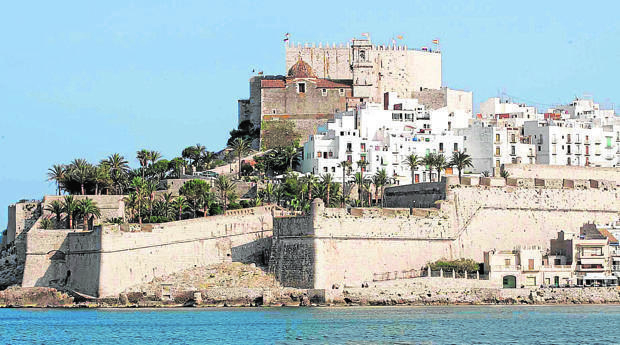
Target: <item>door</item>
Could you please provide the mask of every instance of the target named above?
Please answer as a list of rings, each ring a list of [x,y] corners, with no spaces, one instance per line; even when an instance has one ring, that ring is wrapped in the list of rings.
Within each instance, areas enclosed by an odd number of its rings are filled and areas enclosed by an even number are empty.
[[[511,275],[508,275],[503,277],[503,288],[516,288],[516,277]]]
[[[555,276],[554,279],[554,284],[557,288],[559,285],[559,276]]]
[[[415,174],[415,183],[419,183],[420,181],[420,176],[419,174]]]

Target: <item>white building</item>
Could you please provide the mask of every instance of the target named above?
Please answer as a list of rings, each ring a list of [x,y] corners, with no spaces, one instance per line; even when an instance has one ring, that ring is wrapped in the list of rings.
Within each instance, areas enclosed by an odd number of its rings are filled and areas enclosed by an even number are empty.
[[[581,99],[577,98],[567,105],[564,105],[549,109],[547,113],[558,113],[562,115],[562,118],[591,120],[595,122],[596,125],[612,125],[618,121],[618,117],[615,115],[615,111],[612,109],[601,109],[599,104],[594,102],[592,99]]]
[[[464,141],[464,151],[471,157],[473,166],[470,170],[475,173],[480,173],[487,171],[492,174],[498,174],[500,169],[503,164],[514,164],[523,163],[531,164],[535,163],[536,152],[530,137],[522,135],[521,129],[508,127],[494,127],[481,121],[476,121],[470,127],[461,129],[456,129],[455,134],[463,137]]]
[[[342,181],[342,169],[338,166],[341,161],[347,160],[353,163],[354,172],[359,170],[355,163],[361,160],[369,162],[365,170],[369,175],[385,169],[389,177],[393,178],[403,183],[411,183],[411,171],[404,163],[407,156],[414,154],[421,158],[430,153],[443,154],[449,161],[453,152],[463,150],[463,138],[453,134],[453,128],[466,127],[472,114],[457,110],[450,112],[445,108],[429,111],[415,99],[398,99],[394,93],[386,94],[385,104],[371,103],[361,104],[357,110],[335,114],[334,120],[329,121],[326,132],[312,136],[304,146],[302,172],[316,174],[331,173],[338,182]],[[426,182],[436,178],[436,172],[431,172],[425,167],[420,167],[415,171],[415,182]]]
[[[536,149],[536,163],[539,164],[608,167],[620,166],[620,126],[616,125],[595,126],[592,122],[579,119],[555,120],[546,120],[525,122],[523,129],[526,136],[531,136]]]

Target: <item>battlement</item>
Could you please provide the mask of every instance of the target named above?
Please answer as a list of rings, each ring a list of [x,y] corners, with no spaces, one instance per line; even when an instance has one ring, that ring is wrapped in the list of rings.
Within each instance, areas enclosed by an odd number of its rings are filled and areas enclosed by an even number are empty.
[[[350,42],[344,43],[338,43],[308,42],[301,43],[300,41],[296,43],[288,43],[284,46],[287,50],[314,49],[330,50],[343,49],[349,50],[354,46]],[[369,44],[368,46],[370,50],[381,51],[416,51],[424,53],[435,54],[441,54],[441,50],[433,50],[417,48],[410,48],[406,45],[387,44]]]

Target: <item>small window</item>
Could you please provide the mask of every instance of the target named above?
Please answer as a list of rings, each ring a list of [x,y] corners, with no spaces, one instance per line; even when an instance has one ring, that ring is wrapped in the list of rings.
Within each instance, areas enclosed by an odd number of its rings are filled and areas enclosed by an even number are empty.
[[[275,114],[276,114],[276,109],[273,109],[272,113]]]
[[[327,96],[327,89],[323,88],[324,89],[321,89],[322,96]]]
[[[336,171],[336,168],[335,167],[331,167],[331,171],[334,172]]]
[[[297,84],[298,86],[298,93],[305,93],[306,89],[306,84],[304,83],[299,83]]]
[[[345,94],[345,90],[342,88],[340,88],[339,91],[340,96],[344,96]]]
[[[500,134],[496,134],[495,138],[496,142],[499,142],[500,140]]]
[[[324,167],[323,170],[324,172],[328,172],[328,168],[326,167]]]
[[[320,152],[317,152],[317,157],[320,158],[322,157],[322,152],[318,151]]]

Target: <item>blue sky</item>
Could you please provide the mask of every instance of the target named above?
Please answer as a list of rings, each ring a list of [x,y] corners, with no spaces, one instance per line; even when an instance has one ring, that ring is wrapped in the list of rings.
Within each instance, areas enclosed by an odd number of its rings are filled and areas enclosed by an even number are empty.
[[[173,2],[106,1],[96,5],[85,2],[12,2],[2,4],[0,15],[0,230],[6,226],[6,205],[22,198],[39,198],[54,191],[54,186],[46,181],[46,171],[51,165],[82,157],[95,162],[113,152],[122,153],[136,166],[135,151],[144,148],[159,150],[167,159],[177,156],[183,147],[200,142],[212,151],[221,148],[237,118],[237,99],[248,97],[248,81],[253,68],[269,74],[284,74],[283,34],[290,31],[292,42],[345,42],[363,32],[370,32],[375,43],[388,43],[393,36],[404,35],[403,43],[411,47],[428,46],[433,38],[440,38],[443,53],[444,86],[473,91],[476,103],[503,91],[522,100],[545,104],[566,103],[576,95],[589,94],[603,104],[620,104],[618,88],[620,52],[620,29],[617,18],[620,8],[617,2],[525,1],[514,2],[450,1],[355,2],[350,8],[346,2],[177,1]]]

